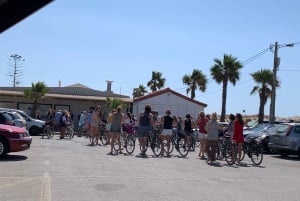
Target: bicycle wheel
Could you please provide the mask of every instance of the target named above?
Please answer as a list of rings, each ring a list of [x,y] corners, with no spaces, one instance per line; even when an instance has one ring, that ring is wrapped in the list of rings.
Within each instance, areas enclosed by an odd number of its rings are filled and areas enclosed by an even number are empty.
[[[156,136],[154,136],[151,143],[151,148],[153,152],[156,157],[161,156],[162,151],[163,147],[162,141],[160,137]]]
[[[54,134],[54,132],[52,128],[51,127],[47,127],[46,130],[47,135],[48,139],[49,139],[53,138]]]
[[[67,131],[68,135],[71,140],[74,136],[74,132],[73,128],[69,127],[68,126]]]
[[[189,145],[190,151],[195,151],[196,142],[194,137],[192,135],[190,138],[190,144]]]
[[[126,145],[125,147],[126,151],[128,154],[132,154],[134,152],[135,146],[135,140],[133,136],[128,136],[126,139],[125,144],[126,142],[125,146]]]
[[[240,161],[244,160],[246,151],[246,150],[245,146],[247,146],[243,144],[242,147],[241,152],[241,156]]]
[[[263,149],[261,144],[253,144],[250,148],[250,152],[251,160],[253,163],[253,164],[257,165],[257,166],[261,164],[263,159]]]
[[[189,145],[184,139],[180,139],[182,140],[179,140],[177,147],[178,145],[178,150],[179,154],[183,157],[186,157],[188,155],[189,151]]]
[[[162,141],[163,147],[164,152],[168,155],[169,155],[173,152],[174,146],[174,145],[171,141],[169,147],[169,152],[168,150],[167,143],[164,139],[164,141]]]
[[[103,133],[102,135],[101,133],[100,140],[101,141],[102,145],[107,145],[107,138],[105,134]]]
[[[236,145],[232,143],[230,143],[226,145],[225,148],[225,161],[226,161],[228,165],[233,165],[236,161]]]
[[[223,160],[225,156],[224,155],[225,151],[224,150],[224,142],[222,140],[218,140],[217,153],[217,159],[222,160]]]

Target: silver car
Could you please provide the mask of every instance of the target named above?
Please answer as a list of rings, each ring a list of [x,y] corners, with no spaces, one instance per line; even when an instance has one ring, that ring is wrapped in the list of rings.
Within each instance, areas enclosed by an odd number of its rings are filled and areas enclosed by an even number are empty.
[[[18,113],[13,111],[2,111],[4,112],[10,116],[11,116],[12,119],[14,123],[14,127],[15,126],[26,129],[27,123],[25,119]]]
[[[290,154],[296,154],[300,156],[300,123],[284,123],[282,124],[278,124],[274,129],[269,139],[269,148],[278,151],[282,156],[286,156]]]

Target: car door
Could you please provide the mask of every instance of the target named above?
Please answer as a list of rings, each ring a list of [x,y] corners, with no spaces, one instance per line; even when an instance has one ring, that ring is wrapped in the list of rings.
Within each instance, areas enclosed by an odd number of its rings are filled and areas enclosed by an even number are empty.
[[[285,124],[281,124],[283,125],[278,125],[274,128],[271,138],[272,143],[274,143],[274,145],[282,147],[286,146],[287,142],[286,136],[289,131],[290,131],[291,127],[292,126]]]
[[[294,126],[293,126],[289,133],[286,135],[283,141],[284,145],[288,149],[296,151],[299,149],[300,137],[300,125],[296,125]]]

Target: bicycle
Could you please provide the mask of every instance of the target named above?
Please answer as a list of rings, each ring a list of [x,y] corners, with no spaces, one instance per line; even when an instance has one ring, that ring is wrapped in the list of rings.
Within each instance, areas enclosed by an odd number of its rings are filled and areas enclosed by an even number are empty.
[[[69,139],[73,139],[74,137],[74,127],[72,122],[67,122],[66,125],[67,123],[66,128],[66,132],[64,136],[67,137],[69,137]]]
[[[53,138],[55,130],[54,131],[53,121],[51,120],[47,121],[45,123],[44,134],[45,132],[48,138],[49,139]],[[44,135],[41,137],[44,138]]]
[[[99,140],[101,141],[102,145],[107,145],[108,143],[107,135],[106,130],[106,123],[102,122],[101,124],[100,122],[99,133]]]
[[[134,152],[135,148],[135,140],[136,142],[135,131],[136,130],[135,126],[133,126],[131,127],[126,129],[125,128],[123,132],[125,132],[125,141],[124,148],[125,148],[127,153],[130,154],[132,154]]]
[[[240,161],[242,161],[244,158],[246,154],[251,160],[253,164],[257,166],[261,164],[263,159],[263,147],[261,142],[262,141],[257,138],[250,138],[250,137],[246,139],[242,148]],[[237,159],[238,151],[236,143],[232,142],[226,147],[225,161],[230,165],[234,164],[235,163]]]
[[[231,136],[226,135],[224,136],[219,137],[217,151],[217,159],[222,160],[225,158],[225,154],[227,144],[229,146],[228,144],[231,143]]]
[[[163,146],[162,141],[159,135],[160,134],[160,130],[159,129],[155,129],[151,132],[149,132],[146,142],[146,147],[145,145],[144,150],[140,143],[140,151],[144,154],[145,154],[148,148],[149,146],[156,157],[162,156],[161,155]]]
[[[183,134],[184,131],[178,131],[182,133],[182,136],[179,136],[178,132],[174,130],[171,138],[171,142],[170,147],[168,152],[165,148],[166,146],[164,143],[164,150],[167,155],[169,155],[173,152],[174,148],[175,146],[175,148],[179,153],[182,157],[186,157],[188,155],[190,146],[188,142],[187,137],[185,134]]]

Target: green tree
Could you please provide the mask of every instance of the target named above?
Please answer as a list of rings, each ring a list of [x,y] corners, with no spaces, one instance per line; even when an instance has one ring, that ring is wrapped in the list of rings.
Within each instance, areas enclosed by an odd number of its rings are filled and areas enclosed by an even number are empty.
[[[122,106],[120,107],[124,108],[124,102],[121,100],[117,98],[107,98],[106,103],[107,106],[110,112],[112,109],[116,109],[118,106]]]
[[[250,74],[254,80],[258,85],[254,86],[251,92],[250,91],[250,95],[252,95],[258,91],[260,103],[259,105],[258,122],[261,123],[263,122],[264,118],[264,108],[267,101],[269,97],[271,97],[272,90],[271,90],[273,78],[273,73],[271,70],[265,69],[260,69],[262,70]]]
[[[28,98],[32,99],[33,100],[33,104],[31,112],[31,116],[33,117],[35,116],[38,104],[38,100],[39,100],[44,97],[45,93],[47,93],[49,90],[45,84],[44,82],[37,82],[35,85],[33,82],[31,88],[28,88],[23,91],[24,95]]]
[[[133,91],[133,98],[135,98],[139,97],[144,96],[145,93],[147,93],[146,87],[141,84],[140,84],[138,88],[134,88]]]
[[[195,97],[195,92],[198,87],[200,91],[205,92],[207,83],[207,80],[206,75],[203,74],[202,71],[195,69],[194,69],[191,75],[184,75],[182,80],[184,84],[188,85],[186,92],[188,95],[190,91],[191,93],[191,99],[194,99]]]
[[[222,96],[222,106],[221,117],[220,121],[225,121],[226,109],[227,90],[228,82],[232,83],[234,87],[237,81],[238,81],[240,77],[240,73],[239,71],[243,66],[240,61],[239,61],[234,57],[230,55],[224,54],[223,59],[223,61],[219,59],[215,58],[214,60],[215,64],[210,68],[212,78],[219,84],[223,83]]]
[[[163,87],[164,87],[165,82],[165,78],[162,78],[162,74],[163,73],[159,72],[152,71],[152,77],[150,81],[148,81],[147,86],[151,88],[149,89],[151,89],[153,93],[154,92],[162,88]]]

